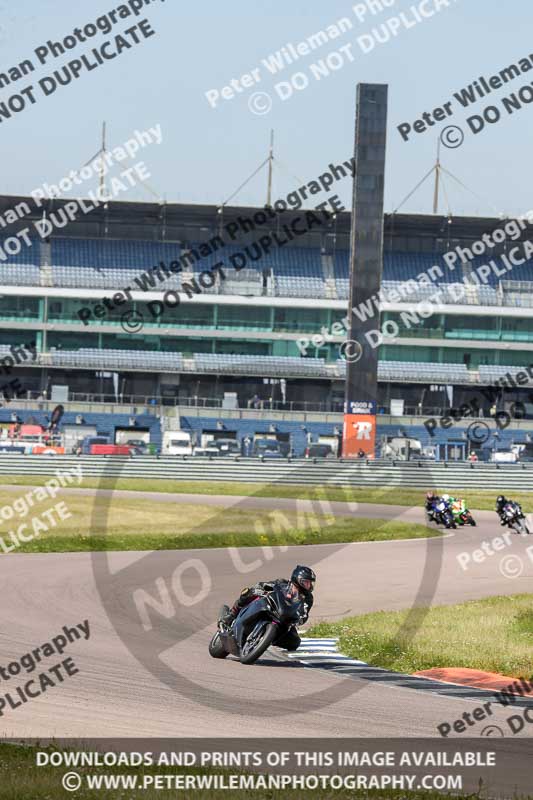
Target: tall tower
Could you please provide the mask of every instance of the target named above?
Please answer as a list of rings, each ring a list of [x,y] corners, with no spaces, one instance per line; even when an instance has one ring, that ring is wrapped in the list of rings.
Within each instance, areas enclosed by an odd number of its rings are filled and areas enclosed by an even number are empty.
[[[355,135],[355,173],[353,185],[350,256],[349,337],[351,343],[346,348],[346,378],[343,441],[343,457],[355,457],[361,450],[372,459],[375,453],[378,349],[373,348],[365,336],[366,332],[379,327],[379,313],[374,307],[375,313],[362,322],[351,310],[366,302],[380,291],[383,260],[383,220],[388,89],[387,85],[371,84],[357,84],[357,94]]]

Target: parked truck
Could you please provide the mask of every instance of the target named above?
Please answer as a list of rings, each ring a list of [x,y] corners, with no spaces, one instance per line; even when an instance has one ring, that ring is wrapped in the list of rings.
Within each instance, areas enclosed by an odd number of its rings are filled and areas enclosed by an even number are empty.
[[[194,450],[190,433],[180,430],[175,431],[165,431],[163,434],[162,449],[162,453],[166,455],[193,455]]]

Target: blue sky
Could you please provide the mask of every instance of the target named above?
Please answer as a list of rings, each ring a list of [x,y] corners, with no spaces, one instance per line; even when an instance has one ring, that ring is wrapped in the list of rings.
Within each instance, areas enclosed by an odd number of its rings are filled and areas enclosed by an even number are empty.
[[[512,8],[502,3],[460,0],[409,29],[401,26],[396,37],[365,54],[356,39],[403,12],[410,21],[421,0],[397,0],[380,13],[355,16],[353,2],[296,0],[284,6],[274,0],[234,1],[197,0],[194,4],[155,0],[139,17],[121,20],[107,36],[103,33],[64,56],[40,66],[33,51],[49,39],[58,40],[120,5],[112,0],[93,0],[90,5],[58,0],[17,0],[16,6],[0,2],[1,73],[30,57],[37,66],[36,72],[0,91],[0,104],[20,90],[146,17],[157,34],[58,91],[48,98],[37,92],[39,102],[0,125],[3,158],[1,191],[10,194],[27,193],[44,181],[53,182],[81,166],[98,148],[102,120],[107,120],[110,146],[121,144],[134,130],[162,124],[163,145],[146,148],[143,157],[151,175],[149,185],[168,201],[218,203],[228,198],[266,156],[271,127],[276,131],[276,155],[288,170],[275,169],[274,196],[283,196],[296,185],[295,175],[306,183],[322,173],[330,161],[342,161],[352,156],[356,83],[361,82],[389,83],[386,211],[395,209],[435,161],[438,133],[448,124],[458,124],[466,133],[462,147],[442,150],[442,164],[475,192],[475,196],[446,179],[449,203],[443,198],[440,210],[461,214],[519,214],[533,207],[529,194],[533,103],[512,114],[502,111],[501,119],[474,137],[465,119],[490,104],[502,109],[501,99],[533,81],[533,69],[467,110],[453,100],[453,117],[404,143],[396,128],[453,99],[453,94],[480,76],[489,77],[533,52],[530,34],[533,20],[533,6],[525,0],[513,0]],[[290,42],[295,45],[346,16],[354,23],[352,29],[273,77],[261,60]],[[259,67],[261,83],[212,109],[204,92],[221,87]],[[320,81],[314,79],[309,66],[349,43],[353,60]],[[263,204],[266,198],[266,175],[263,171],[236,197],[235,204]],[[301,70],[310,78],[308,87],[282,102],[274,85]],[[428,183],[403,206],[402,211],[431,212],[432,188]],[[273,110],[262,116],[250,112],[249,97],[257,90],[270,94]],[[127,200],[152,200],[154,196],[137,187],[127,194]],[[339,192],[348,205],[350,188],[347,180]]]

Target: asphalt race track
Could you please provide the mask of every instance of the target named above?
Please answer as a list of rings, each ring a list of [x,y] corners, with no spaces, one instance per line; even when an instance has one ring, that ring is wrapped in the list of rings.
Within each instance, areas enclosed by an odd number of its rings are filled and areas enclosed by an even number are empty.
[[[70,643],[63,656],[72,656],[80,672],[16,709],[5,708],[1,718],[3,736],[63,737],[116,736],[284,736],[287,719],[296,724],[300,735],[321,737],[388,736],[437,736],[437,724],[454,720],[478,702],[458,697],[447,697],[306,667],[287,659],[281,651],[271,651],[256,665],[248,668],[232,660],[218,661],[208,657],[207,646],[219,606],[255,580],[286,574],[295,563],[311,563],[318,576],[313,620],[336,619],[346,615],[382,609],[403,609],[426,604],[446,604],[493,595],[533,592],[533,562],[525,552],[533,540],[514,535],[506,548],[463,571],[456,558],[460,552],[470,552],[503,532],[493,512],[477,512],[478,528],[460,529],[437,539],[286,548],[281,552],[246,547],[230,557],[227,550],[161,551],[152,553],[72,554],[10,554],[2,557],[2,635],[0,641],[0,665],[5,665],[60,633],[63,626],[89,620],[91,638]],[[143,588],[153,596],[157,580],[170,584],[176,569],[189,560],[202,563],[211,583],[206,600],[184,609],[174,597],[176,614],[152,631],[144,632],[132,597]],[[423,521],[422,510],[396,507],[331,503],[333,513]],[[241,508],[294,508],[297,501],[251,498],[201,497],[201,502],[214,505],[238,503]],[[179,589],[190,598],[199,592],[198,573],[191,569],[181,572]],[[502,727],[509,711],[496,705],[490,721]],[[200,497],[157,495],[158,502],[199,501]],[[39,666],[41,670],[60,660],[54,656]],[[521,573],[515,578],[505,577],[504,571],[519,573],[521,560]],[[502,567],[502,559],[511,556],[511,566]],[[482,723],[469,732],[479,736]],[[9,691],[9,682],[2,681],[2,692]],[[154,657],[154,646],[162,658]]]

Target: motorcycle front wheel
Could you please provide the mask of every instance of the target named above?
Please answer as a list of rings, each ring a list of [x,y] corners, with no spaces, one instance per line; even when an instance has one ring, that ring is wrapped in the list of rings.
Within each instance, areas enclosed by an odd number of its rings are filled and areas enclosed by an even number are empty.
[[[521,519],[517,519],[512,525],[513,529],[520,534],[529,534],[530,532],[528,527],[526,523]]]
[[[226,658],[228,655],[227,651],[221,640],[219,631],[217,631],[212,638],[209,645],[209,653],[213,658],[222,659]]]
[[[242,664],[252,664],[259,659],[262,654],[267,650],[274,640],[278,632],[278,626],[274,623],[265,622],[265,626],[257,632],[254,630],[247,639],[242,649],[240,660]]]

